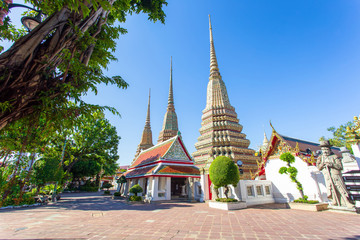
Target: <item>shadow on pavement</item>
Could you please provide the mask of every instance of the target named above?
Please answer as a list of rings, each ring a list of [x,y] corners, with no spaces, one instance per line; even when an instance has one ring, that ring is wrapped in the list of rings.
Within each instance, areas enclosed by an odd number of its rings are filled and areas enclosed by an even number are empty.
[[[27,208],[9,209],[3,210],[2,212],[20,211],[32,208],[55,209],[72,210],[95,211],[101,211],[124,210],[149,211],[160,209],[168,209],[176,207],[186,208],[191,207],[195,203],[181,202],[163,202],[159,203],[155,202],[151,203],[128,203],[125,199],[115,200],[111,198],[111,195],[102,195],[102,193],[94,192],[96,193],[63,193],[61,196],[61,200],[56,203],[50,203],[44,206],[39,206]]]
[[[270,209],[275,210],[284,209],[288,209],[290,208],[288,204],[286,203],[272,203],[270,204],[256,205],[248,207],[248,208],[263,209]]]

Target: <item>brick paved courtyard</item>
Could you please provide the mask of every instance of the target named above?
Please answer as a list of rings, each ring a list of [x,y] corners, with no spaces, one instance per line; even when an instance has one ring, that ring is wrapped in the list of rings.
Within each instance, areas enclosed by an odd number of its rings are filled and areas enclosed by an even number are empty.
[[[282,209],[276,205],[232,211],[226,211],[211,209],[204,203],[173,203],[139,204],[130,205],[118,200],[113,200],[107,196],[102,196],[97,193],[90,194],[64,194],[62,201],[51,205],[29,208],[0,210],[0,239],[360,239],[360,215],[334,212],[311,212],[298,210]]]

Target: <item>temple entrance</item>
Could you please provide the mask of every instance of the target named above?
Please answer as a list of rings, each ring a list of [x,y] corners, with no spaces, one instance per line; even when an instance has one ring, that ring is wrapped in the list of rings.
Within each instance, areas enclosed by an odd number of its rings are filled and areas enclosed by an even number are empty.
[[[186,178],[173,178],[172,176],[171,181],[171,199],[183,199],[187,198],[188,194],[187,195],[186,182]]]

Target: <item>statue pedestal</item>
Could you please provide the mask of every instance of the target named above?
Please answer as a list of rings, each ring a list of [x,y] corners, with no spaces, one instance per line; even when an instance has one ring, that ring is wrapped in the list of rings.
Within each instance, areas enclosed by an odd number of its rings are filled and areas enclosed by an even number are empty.
[[[352,208],[342,207],[330,205],[328,207],[329,211],[330,210],[342,212],[349,212],[356,213],[356,208]]]

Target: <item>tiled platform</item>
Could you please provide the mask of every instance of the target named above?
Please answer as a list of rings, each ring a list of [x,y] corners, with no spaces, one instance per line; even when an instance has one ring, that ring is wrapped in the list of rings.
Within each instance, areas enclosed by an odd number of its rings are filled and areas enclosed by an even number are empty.
[[[251,208],[233,211],[227,211],[211,209],[204,203],[180,203],[176,202],[156,204],[129,204],[96,194],[68,194],[63,196],[63,200],[55,204],[31,208],[4,210],[0,210],[0,239],[319,239],[360,239],[360,215],[334,212],[311,212],[299,210],[283,209],[277,205],[265,206],[257,208]]]

